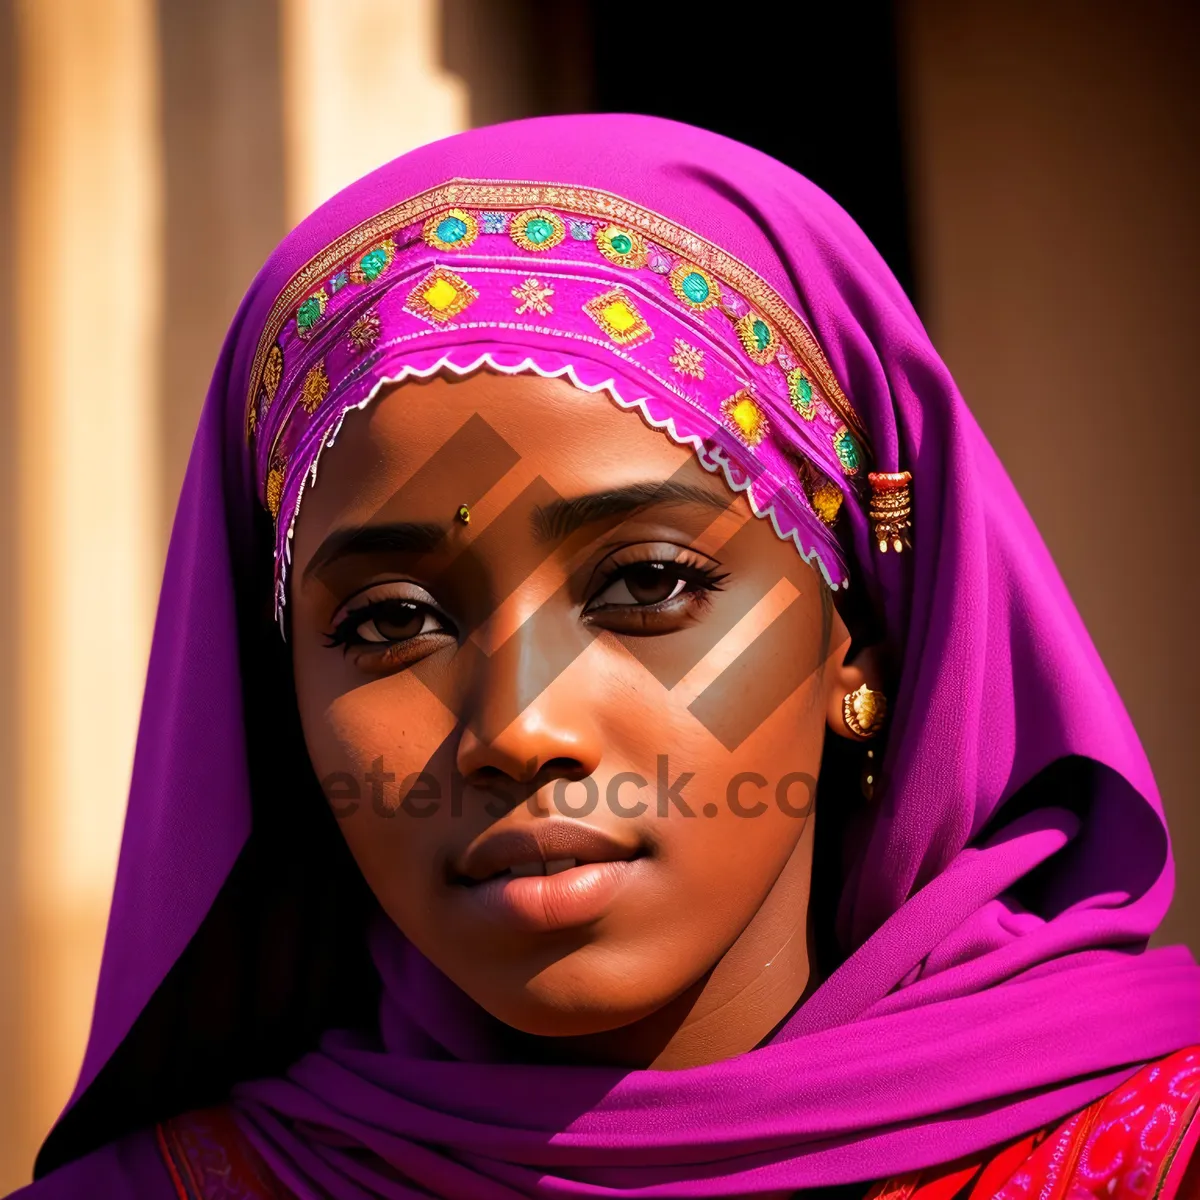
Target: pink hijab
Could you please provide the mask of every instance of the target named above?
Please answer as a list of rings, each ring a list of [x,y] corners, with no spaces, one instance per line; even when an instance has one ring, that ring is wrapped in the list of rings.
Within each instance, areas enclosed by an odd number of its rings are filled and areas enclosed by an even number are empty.
[[[232,1091],[237,1119],[283,1181],[300,1196],[725,1196],[871,1180],[975,1152],[1048,1123],[1109,1092],[1145,1061],[1200,1040],[1200,970],[1183,947],[1146,948],[1171,899],[1174,869],[1160,798],[1135,732],[1034,526],[897,283],[849,216],[808,181],[761,153],[701,130],[645,117],[600,115],[532,120],[465,133],[405,155],[343,191],[291,232],[261,271],[237,314],[213,377],[171,540],[116,889],[89,1047],[75,1096],[43,1152],[43,1170],[139,1124]],[[879,471],[912,470],[916,548],[899,556],[876,551],[860,504],[842,525],[835,552],[848,567],[851,600],[870,611],[899,663],[883,776],[868,823],[846,840],[837,925],[843,962],[764,1046],[732,1060],[676,1073],[506,1062],[503,1030],[382,922],[370,937],[382,998],[377,1024],[305,1039],[348,1018],[333,1004],[290,1024],[274,1060],[259,1058],[238,1034],[300,1003],[316,925],[304,925],[270,972],[258,972],[232,949],[302,899],[303,882],[270,873],[281,834],[262,765],[301,758],[284,660],[271,660],[271,534],[257,506],[264,482],[245,442],[245,401],[263,328],[290,281],[334,242],[396,205],[455,179],[532,181],[599,190],[677,221],[751,268],[806,324],[867,430]],[[202,1047],[241,1047],[206,1075]],[[318,980],[307,995],[337,993]]]

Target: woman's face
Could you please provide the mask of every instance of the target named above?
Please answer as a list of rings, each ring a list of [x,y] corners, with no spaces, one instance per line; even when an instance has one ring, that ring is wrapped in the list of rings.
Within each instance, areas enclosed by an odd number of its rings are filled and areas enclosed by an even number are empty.
[[[613,402],[558,380],[479,373],[465,380],[407,383],[349,419],[325,457],[297,524],[289,602],[296,686],[308,751],[351,850],[383,909],[426,957],[490,1013],[528,1034],[589,1036],[644,1021],[685,996],[693,1025],[740,1006],[751,1045],[795,1003],[808,980],[805,928],[813,827],[813,794],[825,726],[858,676],[842,664],[849,638],[823,599],[820,577],[691,453]]]

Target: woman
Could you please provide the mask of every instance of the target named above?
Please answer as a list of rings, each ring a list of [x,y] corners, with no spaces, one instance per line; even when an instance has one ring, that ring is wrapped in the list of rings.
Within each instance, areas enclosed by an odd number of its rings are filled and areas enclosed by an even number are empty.
[[[263,269],[233,322],[204,410],[172,539],[92,1036],[77,1089],[22,1196],[791,1196],[1180,1196],[1200,1130],[1200,972],[1183,947],[1145,948],[1171,897],[1173,866],[1159,796],[1131,725],[1033,526],[901,291],[860,231],[828,197],[773,159],[703,131],[638,116],[542,119],[471,132],[406,155],[344,191],[292,232]]]

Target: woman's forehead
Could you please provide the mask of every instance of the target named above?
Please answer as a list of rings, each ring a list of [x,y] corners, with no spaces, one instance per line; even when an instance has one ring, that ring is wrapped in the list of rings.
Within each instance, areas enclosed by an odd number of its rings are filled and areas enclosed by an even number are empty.
[[[332,519],[354,519],[375,511],[403,490],[403,506],[415,520],[427,506],[441,512],[452,496],[478,494],[482,482],[520,487],[539,479],[563,496],[682,476],[719,492],[725,485],[698,465],[691,452],[644,423],[637,412],[620,410],[606,395],[587,392],[561,379],[480,373],[462,380],[409,381],[381,396],[368,410],[345,423],[334,444],[322,458],[317,481],[302,510],[297,532]]]

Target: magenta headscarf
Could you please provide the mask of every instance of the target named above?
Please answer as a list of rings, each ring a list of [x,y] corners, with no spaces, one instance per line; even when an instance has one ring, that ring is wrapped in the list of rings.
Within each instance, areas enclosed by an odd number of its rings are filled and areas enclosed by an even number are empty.
[[[78,1087],[38,1163],[43,1172],[135,1127],[230,1094],[238,1121],[281,1179],[301,1197],[732,1196],[871,1180],[970,1154],[1055,1120],[1113,1089],[1142,1062],[1200,1040],[1200,970],[1183,947],[1145,948],[1171,899],[1174,869],[1159,796],[1134,730],[1035,528],[896,281],[848,215],[812,184],[764,154],[698,129],[640,116],[583,116],[526,121],[465,133],[405,155],[342,192],[290,233],[259,274],[232,324],[203,412],[171,541],[92,1033]],[[848,840],[836,923],[844,961],[763,1047],[728,1061],[675,1073],[506,1062],[503,1030],[378,919],[370,940],[382,1001],[344,969],[329,947],[363,944],[371,908],[349,883],[326,905],[321,881],[347,871],[342,858],[319,874],[304,866],[339,840],[333,821],[282,819],[280,797],[310,786],[280,639],[273,633],[272,536],[246,435],[246,398],[262,368],[261,334],[294,276],[332,244],[397,204],[456,179],[531,182],[600,190],[683,224],[739,261],[802,318],[862,424],[878,471],[913,471],[914,549],[898,556],[875,550],[860,501],[820,559],[848,568],[851,602],[869,612],[898,663],[882,783],[866,824]]]

